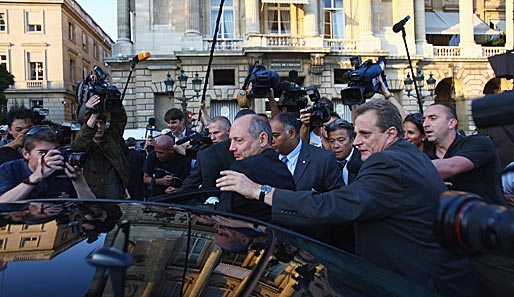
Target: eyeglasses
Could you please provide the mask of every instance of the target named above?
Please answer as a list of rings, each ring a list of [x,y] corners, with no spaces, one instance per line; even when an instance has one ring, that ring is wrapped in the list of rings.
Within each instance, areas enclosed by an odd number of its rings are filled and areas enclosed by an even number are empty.
[[[37,126],[35,126],[30,129],[24,134],[23,138],[22,147],[26,146],[25,145],[26,139],[29,137],[39,133],[43,131],[53,131],[49,126],[41,125]]]

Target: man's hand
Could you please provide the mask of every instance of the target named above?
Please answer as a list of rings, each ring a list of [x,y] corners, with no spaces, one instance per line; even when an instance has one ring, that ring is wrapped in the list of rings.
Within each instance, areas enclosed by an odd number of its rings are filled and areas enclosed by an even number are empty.
[[[308,112],[307,109],[302,109],[298,112],[300,112],[300,120],[302,123],[303,124],[309,126],[310,124],[310,118],[312,114],[313,113]]]
[[[38,160],[38,165],[35,170],[31,175],[29,179],[32,182],[39,182],[46,178],[50,176],[56,171],[64,169],[64,158],[58,150],[52,149],[54,150],[50,150]]]
[[[169,186],[166,190],[165,188],[165,193],[168,194],[172,193],[177,191],[178,189],[172,186]]]
[[[186,150],[189,145],[190,145],[189,141],[180,145],[174,145],[174,151],[179,154],[185,156],[186,154]]]
[[[83,175],[83,169],[78,166],[72,166],[71,164],[67,163],[65,163],[64,173],[73,181],[80,179]]]
[[[13,149],[16,149],[22,146],[25,133],[31,128],[27,128],[27,129],[22,130],[14,140],[4,145],[4,147],[9,147]]]
[[[174,183],[173,182],[174,179],[172,175],[167,175],[157,180],[159,181],[158,183],[163,186],[170,186]]]
[[[85,102],[86,108],[95,110],[97,105],[101,102],[100,97],[97,95],[93,95],[93,96],[89,98],[89,99],[86,103]]]
[[[216,187],[220,188],[223,191],[229,191],[236,192],[249,199],[258,199],[260,192],[260,185],[254,182],[247,177],[243,174],[235,171],[230,170],[229,170],[219,172],[223,176],[216,180]]]

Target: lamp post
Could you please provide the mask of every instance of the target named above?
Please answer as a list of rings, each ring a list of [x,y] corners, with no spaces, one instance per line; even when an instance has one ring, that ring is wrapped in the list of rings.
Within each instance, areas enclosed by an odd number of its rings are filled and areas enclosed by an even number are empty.
[[[170,100],[174,98],[181,101],[181,105],[184,116],[187,116],[187,111],[188,101],[192,99],[200,96],[199,94],[201,90],[202,80],[199,76],[199,74],[195,72],[195,76],[192,80],[193,91],[197,94],[187,97],[185,95],[187,87],[187,83],[188,77],[183,69],[182,69],[177,79],[179,82],[179,86],[182,90],[182,96],[178,97],[175,97],[175,82],[172,77],[170,73],[168,73],[164,83],[166,87],[166,91]]]
[[[436,84],[436,80],[433,78],[433,74],[431,73],[430,72],[429,77],[426,81],[427,85],[427,90],[430,94],[421,97],[422,100],[429,97],[433,97],[434,95],[435,88]],[[404,89],[409,97],[417,97],[417,95],[415,94],[411,94],[414,88],[413,89],[414,82],[409,73],[408,73],[406,78],[404,81]],[[414,78],[416,81],[416,85],[418,89],[418,93],[421,94],[421,92],[424,87],[424,76],[422,72],[423,71],[418,71],[416,77]]]

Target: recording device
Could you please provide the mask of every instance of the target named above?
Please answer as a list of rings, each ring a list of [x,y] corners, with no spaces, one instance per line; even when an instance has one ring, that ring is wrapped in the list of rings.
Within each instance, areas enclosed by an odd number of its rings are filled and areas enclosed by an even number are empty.
[[[8,125],[1,125],[0,128],[0,136],[7,135],[8,133]]]
[[[434,228],[435,236],[442,245],[453,252],[466,255],[472,255],[482,253],[492,253],[505,256],[514,257],[514,211],[502,206],[487,204],[478,196],[472,193],[454,192],[445,192],[441,200],[439,209]]]
[[[34,117],[34,124],[39,125],[43,124],[42,123],[49,114],[49,110],[44,108],[38,107],[32,107],[31,109],[33,113]]]
[[[196,157],[197,152],[208,147],[212,145],[212,141],[209,136],[209,132],[208,128],[206,128],[200,132],[195,132],[176,141],[176,145],[180,145],[185,143],[189,141],[189,145],[186,150],[186,155],[187,155],[193,158],[197,158]]]
[[[88,154],[85,152],[73,152],[70,147],[66,146],[62,146],[55,148],[64,158],[64,163],[68,163],[72,166],[78,166],[79,168],[83,168],[86,166],[88,159]],[[65,174],[64,170],[58,170],[54,172],[52,176],[61,176],[65,175]]]
[[[385,65],[385,59],[381,56],[376,64],[371,60],[367,60],[363,63],[361,56],[353,56],[350,60],[355,69],[347,72],[342,76],[346,79],[349,80],[347,88],[341,90],[341,96],[344,105],[358,105],[364,103],[366,99],[371,98],[376,92],[380,90],[380,84],[377,78],[381,76],[387,87],[386,77],[384,73]]]
[[[404,27],[407,22],[410,18],[410,17],[408,14],[406,17],[397,23],[393,26],[393,31],[396,33],[400,32]]]
[[[279,86],[280,82],[280,76],[276,72],[268,70],[262,65],[261,66],[257,60],[254,65],[250,67],[249,71],[242,88],[243,93],[251,81],[252,85],[252,90],[247,94],[249,97],[260,98],[268,98],[269,94],[270,88],[274,88],[274,94],[276,95],[280,94],[280,90]]]
[[[147,138],[148,134],[149,131],[151,136],[152,136],[154,131],[156,130],[156,119],[152,117],[148,119],[148,123],[146,127],[145,135],[145,139]]]
[[[476,126],[480,128],[484,128],[514,124],[514,92],[513,90],[486,96],[480,99],[472,100],[472,115]]]
[[[76,101],[78,105],[77,113],[81,119],[83,115],[81,109],[82,105],[86,103],[92,95],[98,95],[100,98],[100,102],[94,109],[94,113],[99,113],[108,112],[117,113],[121,112],[122,101],[121,100],[121,93],[118,88],[109,84],[107,80],[107,76],[101,67],[95,65],[94,70],[94,75],[89,75],[78,85],[76,97]]]
[[[284,98],[282,106],[287,107],[288,112],[294,112],[304,108],[306,108],[306,112],[311,113],[310,120],[310,126],[315,127],[319,127],[324,123],[330,121],[330,110],[327,104],[319,101],[321,98],[318,90],[316,86],[302,87],[299,86],[294,83],[283,81],[281,85],[284,91],[283,94]],[[312,105],[307,107],[308,103],[309,98],[313,103]],[[308,96],[308,99],[304,96]]]

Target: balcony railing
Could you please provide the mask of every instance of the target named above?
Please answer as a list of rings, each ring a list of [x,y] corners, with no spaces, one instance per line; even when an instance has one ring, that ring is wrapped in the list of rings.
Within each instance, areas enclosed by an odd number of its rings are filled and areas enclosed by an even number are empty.
[[[339,39],[325,39],[324,42],[324,46],[330,48],[335,51],[357,51],[359,48],[359,40]]]
[[[215,46],[215,50],[241,51],[243,48],[244,40],[242,39],[217,39],[216,45]],[[213,42],[213,39],[206,39],[204,43],[204,50],[208,51],[211,47]]]
[[[65,83],[62,81],[35,80],[19,81],[15,80],[15,84],[9,87],[10,90],[61,90],[65,88]],[[73,83],[67,83],[66,90],[72,90],[72,85],[76,85]]]
[[[482,54],[484,57],[488,57],[493,56],[498,54],[502,54],[506,52],[508,50],[504,47],[482,47]]]
[[[433,47],[434,51],[434,56],[437,57],[459,57],[461,54],[461,48],[456,46],[435,46]]]
[[[301,47],[305,46],[305,38],[300,36],[268,35],[264,35],[265,43],[267,46],[272,47]]]

